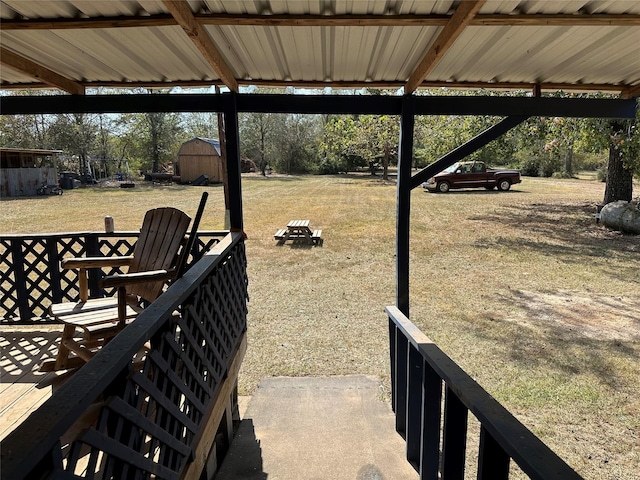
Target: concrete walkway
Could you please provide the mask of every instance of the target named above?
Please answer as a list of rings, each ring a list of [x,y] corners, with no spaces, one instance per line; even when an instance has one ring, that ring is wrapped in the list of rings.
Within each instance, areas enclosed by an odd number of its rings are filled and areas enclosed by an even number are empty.
[[[344,376],[346,377],[298,378],[265,378],[250,401],[232,445],[215,480],[249,479],[290,480],[386,480],[417,479],[418,475],[405,459],[405,444],[394,428],[394,417],[389,405],[380,399],[380,380],[374,377],[362,376]]]

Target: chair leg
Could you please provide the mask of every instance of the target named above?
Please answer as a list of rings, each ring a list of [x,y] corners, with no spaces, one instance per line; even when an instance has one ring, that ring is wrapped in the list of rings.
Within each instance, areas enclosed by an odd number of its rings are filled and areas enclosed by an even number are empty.
[[[68,346],[70,342],[74,342],[75,326],[65,324],[60,342],[58,348],[58,352],[55,359],[45,360],[40,366],[39,370],[42,372],[47,372],[75,368],[82,366],[86,361],[78,357],[70,357],[71,351]]]
[[[58,370],[66,368],[68,363],[70,353],[70,349],[66,345],[66,341],[73,339],[75,332],[75,326],[66,324],[65,323],[63,331],[62,336],[58,350],[58,353],[56,357],[55,370]]]

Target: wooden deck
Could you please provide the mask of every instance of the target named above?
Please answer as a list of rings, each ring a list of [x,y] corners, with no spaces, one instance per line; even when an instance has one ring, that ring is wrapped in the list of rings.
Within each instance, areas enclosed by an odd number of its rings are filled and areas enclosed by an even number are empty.
[[[0,362],[0,441],[21,423],[46,400],[51,396],[53,391],[73,373],[65,372],[39,372],[38,367],[43,360],[56,357],[57,345],[62,329],[62,325],[16,326],[2,325],[0,329],[0,347],[2,352]]]

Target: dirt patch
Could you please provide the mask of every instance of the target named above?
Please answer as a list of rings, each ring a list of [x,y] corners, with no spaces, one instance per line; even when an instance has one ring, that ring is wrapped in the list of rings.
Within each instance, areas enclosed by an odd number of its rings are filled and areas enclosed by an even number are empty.
[[[525,321],[539,327],[550,326],[564,330],[567,335],[601,340],[624,341],[640,341],[640,296],[609,296],[603,297],[582,292],[562,291],[554,293],[542,293],[518,290],[515,294],[527,312]]]

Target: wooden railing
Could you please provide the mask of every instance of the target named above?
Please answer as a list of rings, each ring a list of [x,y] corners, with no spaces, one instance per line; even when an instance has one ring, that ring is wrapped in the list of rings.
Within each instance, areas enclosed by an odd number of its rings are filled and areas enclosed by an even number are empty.
[[[95,232],[25,235],[0,235],[0,323],[12,323],[17,324],[42,323],[54,321],[48,315],[48,307],[53,303],[77,300],[79,291],[76,271],[60,269],[60,260],[67,257],[131,255],[139,233],[126,231],[113,233]],[[224,237],[227,232],[219,231],[199,231],[190,265]],[[91,298],[114,295],[115,291],[106,291],[99,288],[98,282],[102,276],[121,272],[117,268],[101,270],[93,269],[89,274],[89,289]]]
[[[210,476],[208,470],[217,432],[229,436],[238,371],[246,346],[247,281],[244,242],[242,233],[230,233],[146,309],[137,318],[62,385],[50,398],[3,441],[1,453],[2,478],[8,480],[51,478],[117,478],[200,479],[201,475]]]
[[[477,447],[472,447],[474,452],[478,449],[477,476],[478,480],[503,480],[509,477],[511,459],[530,478],[536,480],[570,480],[582,478],[570,467],[481,387],[427,337],[396,307],[388,307],[390,339],[392,395],[392,406],[396,416],[396,429],[406,441],[406,458],[419,473],[422,480],[455,480],[465,478],[465,463],[469,446],[468,413],[472,413],[480,424]]]

